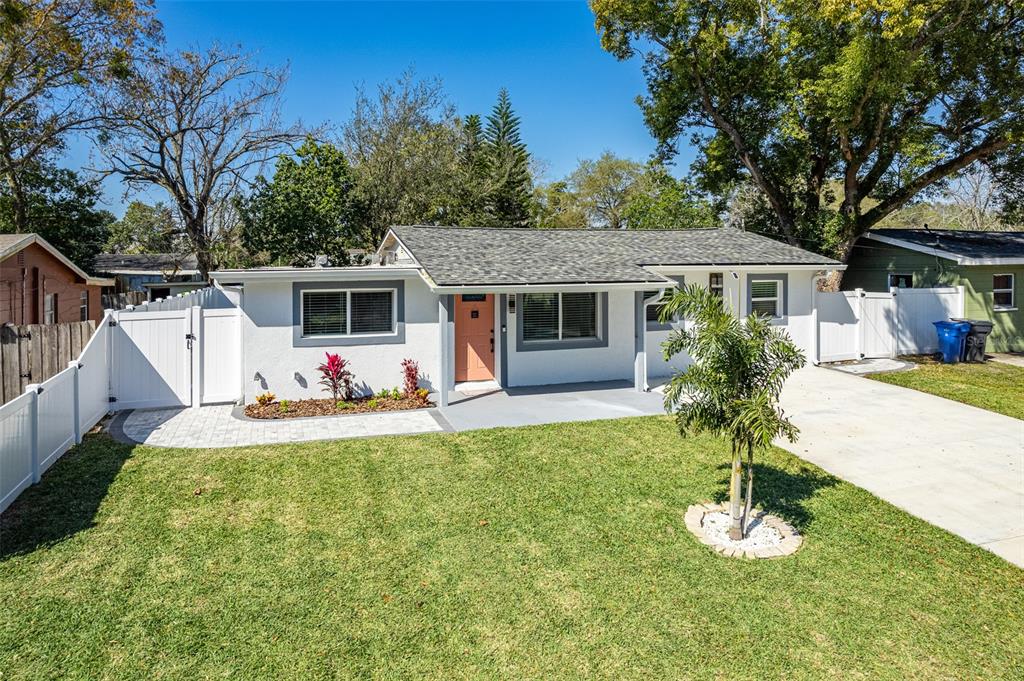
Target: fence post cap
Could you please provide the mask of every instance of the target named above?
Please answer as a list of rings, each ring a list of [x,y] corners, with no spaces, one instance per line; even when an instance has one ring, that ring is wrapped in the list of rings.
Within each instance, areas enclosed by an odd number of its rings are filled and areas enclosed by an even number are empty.
[[[81,368],[82,365],[80,363],[77,359],[73,360],[68,361],[68,368],[77,368],[75,369]]]
[[[24,393],[40,394],[43,390],[41,384],[36,383],[32,383],[25,386]]]

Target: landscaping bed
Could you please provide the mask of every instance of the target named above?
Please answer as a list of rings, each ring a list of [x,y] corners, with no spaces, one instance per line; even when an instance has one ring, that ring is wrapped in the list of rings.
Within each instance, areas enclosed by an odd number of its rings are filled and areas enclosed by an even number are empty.
[[[262,404],[254,403],[245,406],[244,412],[247,417],[257,419],[283,419],[377,412],[387,412],[420,409],[434,407],[433,403],[417,396],[402,396],[396,397],[392,396],[384,397],[376,396],[352,399],[347,401],[329,399],[308,399],[292,401],[283,400]]]

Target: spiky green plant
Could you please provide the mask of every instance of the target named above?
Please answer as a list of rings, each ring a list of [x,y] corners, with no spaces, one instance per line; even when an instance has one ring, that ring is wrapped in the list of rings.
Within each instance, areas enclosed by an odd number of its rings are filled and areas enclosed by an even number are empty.
[[[681,435],[708,433],[731,438],[732,466],[730,480],[730,538],[737,540],[745,536],[752,503],[754,453],[767,449],[778,436],[795,441],[799,431],[785,416],[779,405],[779,397],[785,381],[797,369],[805,365],[805,358],[783,329],[772,325],[766,317],[754,314],[741,320],[725,307],[722,299],[704,287],[695,284],[669,295],[661,311],[662,321],[680,317],[689,321],[684,330],[675,330],[663,345],[666,360],[684,351],[693,361],[691,365],[673,376],[665,391],[665,409],[674,413]],[[746,451],[746,499],[741,498],[743,471],[742,453]]]

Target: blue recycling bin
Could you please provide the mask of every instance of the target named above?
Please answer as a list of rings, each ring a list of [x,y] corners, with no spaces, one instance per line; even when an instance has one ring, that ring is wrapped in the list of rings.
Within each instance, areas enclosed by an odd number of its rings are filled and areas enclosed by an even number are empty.
[[[937,329],[939,349],[944,363],[958,363],[962,357],[965,340],[971,327],[970,322],[938,321],[933,323]]]

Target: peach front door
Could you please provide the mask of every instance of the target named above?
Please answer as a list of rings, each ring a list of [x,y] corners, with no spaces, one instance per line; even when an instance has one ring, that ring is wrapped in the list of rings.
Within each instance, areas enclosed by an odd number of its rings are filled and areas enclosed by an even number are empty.
[[[476,294],[472,295],[455,295],[455,327],[454,332],[455,354],[455,378],[456,382],[490,380],[494,380],[494,302],[493,295]]]

